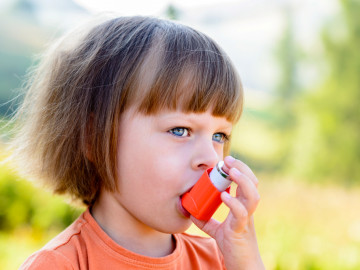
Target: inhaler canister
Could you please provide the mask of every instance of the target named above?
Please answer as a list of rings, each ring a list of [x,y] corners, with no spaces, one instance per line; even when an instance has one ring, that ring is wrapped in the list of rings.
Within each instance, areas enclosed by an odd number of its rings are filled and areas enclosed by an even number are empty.
[[[224,191],[228,188],[231,183],[231,180],[229,180],[229,176],[223,169],[224,163],[225,162],[222,161],[218,162],[215,168],[211,171],[209,176],[210,178],[210,180],[213,184],[220,192]]]
[[[203,220],[209,220],[214,213],[222,202],[220,196],[221,192],[225,191],[229,192],[230,188],[231,181],[228,174],[223,170],[224,162],[220,161],[216,166],[205,171],[193,188],[182,197],[182,205],[190,214],[198,219]]]

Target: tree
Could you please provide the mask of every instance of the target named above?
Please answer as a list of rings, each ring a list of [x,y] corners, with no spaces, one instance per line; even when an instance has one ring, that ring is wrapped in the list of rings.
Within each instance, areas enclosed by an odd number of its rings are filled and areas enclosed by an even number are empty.
[[[335,25],[330,25],[326,26],[323,32],[323,41],[328,69],[328,73],[321,87],[308,99],[308,103],[317,125],[318,138],[320,138],[310,157],[311,171],[313,175],[322,178],[332,179],[347,183],[360,183],[360,75],[360,2],[357,0],[341,0],[342,12],[342,22],[337,22],[336,26],[343,25],[342,31],[336,31],[335,30]],[[341,34],[336,36],[336,32]]]
[[[169,4],[165,12],[166,15],[168,19],[173,20],[178,20],[179,18],[180,13],[178,9],[172,4]]]
[[[298,71],[299,49],[297,43],[294,29],[293,14],[291,6],[284,6],[284,23],[285,27],[282,35],[275,49],[275,55],[279,71],[279,75],[274,92],[274,101],[269,108],[269,112],[272,116],[272,128],[278,131],[281,138],[281,142],[279,145],[279,156],[274,158],[274,162],[277,163],[277,168],[284,170],[288,169],[292,147],[294,136],[294,131],[297,121],[296,108],[296,104],[300,90],[300,87],[298,83]]]

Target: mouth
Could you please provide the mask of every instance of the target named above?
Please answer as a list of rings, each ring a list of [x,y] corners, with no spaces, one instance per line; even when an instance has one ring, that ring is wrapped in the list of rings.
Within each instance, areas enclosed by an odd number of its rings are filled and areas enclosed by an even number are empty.
[[[177,207],[179,211],[184,217],[189,218],[191,214],[183,207],[182,202],[182,198],[183,194],[182,197],[181,195],[178,201],[178,207]]]
[[[177,208],[178,210],[184,217],[189,218],[190,218],[191,214],[183,207],[182,203],[182,199],[185,194],[189,192],[190,192],[190,191],[196,183],[195,182],[192,186],[188,187],[188,189],[180,195],[178,202]]]

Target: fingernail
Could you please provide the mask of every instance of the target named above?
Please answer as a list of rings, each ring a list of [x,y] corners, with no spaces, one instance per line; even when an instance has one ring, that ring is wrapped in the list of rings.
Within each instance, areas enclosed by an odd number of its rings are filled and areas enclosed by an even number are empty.
[[[227,156],[227,158],[226,156],[224,160],[229,164],[232,164],[235,160],[232,156]]]

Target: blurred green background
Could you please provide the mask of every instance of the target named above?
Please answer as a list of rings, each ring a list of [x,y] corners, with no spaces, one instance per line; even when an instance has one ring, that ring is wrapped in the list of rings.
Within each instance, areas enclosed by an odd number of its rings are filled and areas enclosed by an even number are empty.
[[[360,269],[360,46],[360,0],[339,0],[337,14],[330,20],[323,21],[317,35],[318,48],[308,49],[298,43],[291,10],[284,8],[285,27],[271,52],[278,74],[265,101],[250,91],[245,91],[245,108],[243,116],[233,133],[232,154],[244,161],[254,170],[260,180],[259,188],[262,199],[255,216],[256,226],[261,253],[267,269]],[[38,249],[67,226],[82,212],[83,208],[69,204],[63,197],[55,196],[30,181],[21,178],[11,170],[9,164],[0,164],[0,269],[16,269],[30,254]],[[27,69],[36,62],[35,55],[41,52],[49,40],[61,34],[62,30],[47,26],[35,19],[35,8],[29,0],[15,1],[0,13],[0,128],[2,136],[0,142],[0,160],[4,160],[9,154],[5,149],[10,136],[7,123],[22,97],[15,99],[24,80]],[[166,15],[176,19],[179,15],[174,6],[169,6]],[[223,219],[227,212],[223,206],[216,214],[218,219]],[[304,69],[315,77],[307,84]],[[189,231],[201,233],[193,227]]]

